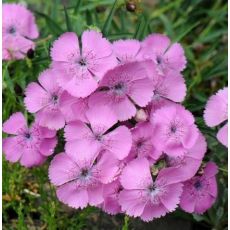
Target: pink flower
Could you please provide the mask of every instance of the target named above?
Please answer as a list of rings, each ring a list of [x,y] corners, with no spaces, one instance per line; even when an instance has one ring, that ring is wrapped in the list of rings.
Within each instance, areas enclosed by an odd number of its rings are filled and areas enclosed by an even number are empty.
[[[151,121],[155,128],[153,134],[154,132],[153,139],[154,143],[157,149],[161,150],[170,156],[178,156],[183,155],[188,149],[192,148],[196,141],[198,137],[199,133],[197,128],[194,123],[195,121],[193,115],[181,105],[175,104],[176,105],[167,106],[163,107],[152,114]]]
[[[133,159],[137,157],[145,157],[152,163],[156,161],[160,156],[162,153],[162,152],[157,150],[153,144],[152,140],[153,130],[151,123],[143,122],[144,123],[139,123],[136,127],[131,130],[133,142],[132,140],[132,147],[130,153],[128,157],[129,159]]]
[[[49,176],[50,180],[57,188],[57,196],[60,201],[66,204],[71,207],[76,208],[84,208],[89,204],[95,206],[100,205],[103,201],[103,184],[111,183],[114,179],[114,177],[119,169],[118,165],[118,161],[110,154],[105,152],[99,155],[98,156],[99,152],[93,152],[86,148],[79,147],[77,150],[77,153],[73,153],[68,154],[64,153],[57,154],[52,161],[49,168]]]
[[[70,122],[65,128],[65,137],[67,142],[65,148],[67,153],[77,151],[79,146],[83,146],[88,149],[105,149],[111,152],[116,157],[121,160],[125,158],[128,154],[131,148],[132,140],[131,134],[128,128],[124,126],[120,126],[116,128],[111,131],[110,128],[114,126],[117,121],[116,117],[112,111],[108,107],[104,106],[96,106],[91,108],[85,113],[88,120],[87,124],[81,121]]]
[[[117,64],[116,59],[113,53],[111,44],[104,38],[103,38],[101,33],[92,30],[83,32],[81,41],[82,47],[80,47],[77,35],[73,32],[69,32],[65,33],[59,37],[59,39],[54,42],[53,47],[51,51],[52,63],[53,67],[65,71],[65,75],[59,75],[58,81],[61,87],[67,91],[72,95],[78,97],[86,97],[92,93],[96,89],[98,85],[98,81],[101,80],[106,71],[112,68]]]
[[[41,126],[57,130],[63,128],[65,124],[65,120],[64,116],[61,112],[59,102],[62,91],[57,82],[57,77],[62,73],[52,69],[48,69],[41,73],[38,79],[39,84],[34,82],[30,83],[27,87],[25,91],[26,96],[24,100],[25,105],[28,111],[32,113],[36,113],[36,120]]]
[[[42,164],[48,156],[52,154],[57,143],[56,136],[56,132],[40,126],[36,123],[33,123],[30,128],[27,126],[26,121],[22,113],[18,112],[12,115],[3,125],[3,132],[12,135],[3,139],[3,151],[7,160],[11,162],[15,162],[19,161],[22,166],[29,167],[36,166]]]
[[[215,176],[217,173],[217,168],[216,164],[212,162],[208,162],[205,168],[202,176],[195,176],[191,179],[185,182],[184,185],[182,196],[181,195],[180,207],[187,212],[192,213],[202,214],[203,213],[212,206],[216,199],[217,195],[217,184]]]
[[[150,34],[142,43],[142,48],[139,55],[143,59],[149,59],[153,60],[157,67],[159,74],[163,75],[169,71],[169,70],[173,70],[177,72],[179,72],[183,70],[186,66],[186,60],[183,49],[179,43],[176,43],[172,44],[170,40],[167,36],[160,34]]]
[[[88,121],[85,115],[86,111],[89,109],[88,104],[88,97],[84,98],[78,98],[74,97],[71,95],[66,91],[65,91],[61,94],[59,102],[60,108],[60,109],[65,118],[66,122],[68,123],[72,121],[80,120],[81,121],[86,122]]]
[[[167,179],[167,175],[162,176],[159,174],[153,181],[150,171],[149,161],[145,158],[137,158],[129,163],[123,170],[120,178],[121,184],[124,188],[120,193],[119,198],[119,202],[121,205],[122,211],[126,212],[127,215],[135,217],[139,216],[142,220],[146,221],[150,221],[155,218],[158,218],[165,215],[166,213],[174,211],[179,203],[179,198],[182,192],[182,183],[173,183]]]
[[[36,24],[35,19],[32,13],[22,5],[18,4],[3,4],[2,12],[3,12],[2,22],[3,48],[2,46],[3,52],[3,60],[19,59],[23,59],[29,49],[34,49],[35,45],[31,40],[37,38],[39,34],[38,33],[38,29]]]
[[[138,40],[132,39],[128,39],[130,40],[120,40],[113,42],[113,50],[115,55],[117,59],[119,64],[123,64],[134,61],[138,61],[137,56],[141,48],[141,44]]]
[[[109,214],[113,215],[117,214],[121,212],[121,207],[118,201],[118,197],[119,193],[122,188],[120,184],[119,180],[116,180],[111,183],[107,184],[103,186],[103,196],[104,200],[102,204],[99,206],[103,209],[102,210]]]
[[[141,107],[145,107],[151,99],[153,90],[153,85],[152,81],[148,77],[143,62],[133,62],[121,65],[107,72],[102,80],[99,85],[99,90],[92,95],[89,99],[89,106],[97,104],[107,105],[114,111],[117,116],[118,120],[122,121],[127,120],[136,115],[136,109],[135,104]]]
[[[175,183],[180,182],[182,182],[192,178],[197,172],[202,162],[202,160],[207,150],[207,144],[204,137],[200,132],[199,135],[193,147],[189,149],[181,156],[171,157],[173,156],[166,156],[167,168],[164,169],[164,173],[167,173],[168,177],[169,178],[171,174],[172,176],[171,180],[175,182]]]
[[[209,127],[213,127],[218,125],[222,123],[227,120],[228,120],[228,87],[225,87],[217,92],[216,94],[210,97],[205,108],[204,115],[204,119],[206,123]],[[228,147],[228,124],[225,124],[219,131],[217,134],[217,138],[221,143],[227,147]]]

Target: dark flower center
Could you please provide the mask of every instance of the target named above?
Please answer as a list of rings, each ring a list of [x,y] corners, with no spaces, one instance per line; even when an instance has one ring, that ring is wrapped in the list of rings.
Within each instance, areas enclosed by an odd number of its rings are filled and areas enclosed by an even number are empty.
[[[80,66],[86,66],[86,60],[82,58],[81,58],[78,62]]]
[[[200,181],[199,180],[194,183],[194,187],[198,190],[202,188],[202,185]]]
[[[25,133],[24,135],[26,139],[30,139],[31,138],[31,134],[29,133]]]
[[[125,86],[121,83],[118,83],[118,84],[114,86],[114,89],[118,91],[122,90],[124,87]]]
[[[56,104],[58,100],[58,96],[56,95],[52,95],[52,101],[55,105]]]
[[[84,177],[88,176],[89,171],[87,170],[89,169],[82,169],[81,174],[82,177]]]
[[[172,126],[171,126],[170,130],[172,133],[176,133],[177,129],[178,128],[174,125]]]
[[[148,188],[150,192],[152,192],[156,190],[156,186],[154,185],[153,185]]]
[[[102,135],[100,134],[95,134],[95,139],[99,141],[103,140],[102,139]]]
[[[8,33],[13,34],[17,33],[16,32],[16,28],[12,26],[8,29]]]
[[[157,63],[157,64],[161,64],[162,62],[162,58],[159,56],[158,55],[156,59]]]

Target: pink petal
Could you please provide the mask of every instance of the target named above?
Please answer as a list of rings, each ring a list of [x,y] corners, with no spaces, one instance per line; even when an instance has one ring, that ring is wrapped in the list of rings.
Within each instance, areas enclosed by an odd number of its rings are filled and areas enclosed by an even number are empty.
[[[51,182],[52,183],[57,186],[64,184],[67,182],[74,180],[78,174],[79,170],[79,168],[77,164],[65,153],[60,153],[56,155],[51,162],[49,168],[49,178]]]
[[[71,95],[75,97],[79,97],[84,98],[88,96],[93,92],[95,91],[98,86],[97,82],[89,72],[87,72],[84,76],[77,78],[72,78],[72,80],[68,82],[69,83],[64,86],[64,89],[68,91]]]
[[[36,120],[39,124],[40,125],[47,128],[57,130],[63,128],[65,124],[65,120],[64,117],[60,111],[55,109],[53,110],[46,108],[44,110],[40,111],[36,114]]]
[[[49,156],[52,155],[57,144],[57,139],[55,138],[51,138],[49,139],[43,139],[40,145],[39,150],[41,154],[45,156]]]
[[[23,151],[18,144],[17,137],[7,137],[9,138],[4,138],[2,144],[2,149],[7,161],[13,162],[17,162],[20,158],[23,152],[21,151]]]
[[[226,124],[218,131],[217,136],[217,138],[219,141],[221,143],[227,147],[228,147],[228,124]]]
[[[168,211],[164,206],[160,204],[158,205],[154,205],[150,203],[147,203],[145,207],[143,212],[141,216],[141,219],[148,222],[154,219],[155,218],[159,218],[163,216],[165,216]]]
[[[227,120],[227,114],[228,96],[228,88],[226,87],[217,92],[216,94],[211,96],[208,101],[205,108],[204,115],[204,119],[207,125],[211,127],[217,126],[218,125],[224,121]]]
[[[102,34],[96,31],[92,30],[86,30],[88,31],[84,31],[82,35],[82,47],[83,57],[85,53],[86,54],[87,54],[93,51],[96,55],[96,59],[98,58],[102,58],[110,56],[112,53],[112,48],[110,43],[107,39],[102,37]]]
[[[184,51],[182,47],[179,43],[173,43],[175,44],[171,45],[164,55],[164,57],[173,69],[177,71],[182,71],[186,66],[187,61],[186,60],[184,53]]]
[[[194,125],[195,126],[191,126],[190,125],[189,130],[185,136],[182,140],[182,143],[185,148],[189,149],[193,147],[197,140],[199,136],[199,132],[198,128]]]
[[[145,158],[138,158],[128,163],[126,167],[124,168],[120,177],[120,181],[122,185],[125,189],[145,189],[149,187],[153,183],[152,180],[149,167],[149,163],[147,159]]]
[[[98,162],[95,166],[93,170],[97,175],[98,176],[98,180],[105,184],[107,184],[113,181],[119,170],[119,161],[115,158],[108,152],[103,152],[101,157]]]
[[[7,133],[8,134],[18,134],[20,130],[25,128],[27,127],[27,123],[25,119],[23,114],[21,112],[17,112],[13,114],[12,114],[8,120],[3,123],[3,132]]]
[[[95,206],[102,203],[103,201],[103,189],[102,185],[100,185],[96,187],[91,187],[87,189],[88,193],[89,200],[89,204]]]
[[[53,43],[53,46],[51,50],[51,56],[53,61],[57,61],[62,62],[68,61],[69,54],[70,55],[74,53],[79,52],[79,56],[80,55],[79,48],[78,38],[76,34],[72,32],[67,32],[63,34]]]
[[[206,178],[210,178],[214,176],[218,173],[218,169],[217,165],[213,162],[208,162],[205,167],[204,172],[205,179]]]
[[[145,207],[146,202],[143,198],[142,200],[142,191],[140,190],[124,190],[120,192],[119,197],[119,202],[123,211],[130,216],[137,217],[137,216],[141,216]]]
[[[24,150],[21,157],[20,161],[21,165],[22,165],[29,168],[31,167],[40,165],[45,161],[46,157],[40,154],[37,150],[33,149],[24,149]]]
[[[59,90],[59,86],[57,82],[57,76],[61,73],[56,70],[52,69],[46,69],[46,70],[42,72],[39,76],[38,80],[41,85],[46,91],[51,92],[49,93],[55,92]]]
[[[88,119],[93,131],[98,131],[94,129],[97,129],[99,126],[100,128],[100,132],[103,133],[105,132],[114,125],[117,121],[116,115],[114,113],[108,106],[93,106],[95,107],[90,107],[86,112],[86,116]]]
[[[166,192],[161,196],[160,197],[161,202],[162,202],[166,209],[170,212],[174,211],[178,205],[180,201],[180,197],[182,193],[183,190],[182,189],[183,185],[180,183],[176,183],[178,184],[172,184],[168,186],[167,187],[167,192]]]
[[[57,196],[60,201],[64,203],[73,208],[81,208],[81,209],[86,207],[88,203],[89,197],[88,199],[88,194],[86,189],[77,188],[76,184],[74,182],[70,182],[60,186],[57,190]]]
[[[113,104],[113,109],[115,113],[116,114],[119,121],[124,121],[129,119],[136,115],[136,108],[133,104],[128,98],[125,98],[121,101]]]
[[[120,160],[124,159],[129,153],[132,143],[132,138],[130,130],[126,127],[124,126],[120,126],[111,132],[105,135],[103,141],[103,147],[108,150],[112,153],[114,154],[114,156]]]
[[[180,204],[181,209],[182,209],[187,212],[191,213],[194,212],[196,200],[194,196],[191,194],[192,193],[186,190],[184,190],[181,197]]]
[[[24,101],[26,108],[30,113],[34,113],[39,111],[41,109],[48,105],[49,101],[49,96],[48,94],[39,84],[35,83],[30,83],[27,87],[25,91],[25,97]]]
[[[147,78],[143,79],[142,79],[135,81],[133,81],[130,86],[130,90],[129,95],[136,104],[142,107],[144,107],[151,101],[153,93],[153,88],[154,90],[153,84],[151,80]]]
[[[116,56],[121,63],[125,63],[131,61],[135,61],[137,55],[141,47],[140,43],[139,41],[134,39],[129,39],[131,40],[120,40],[113,42],[113,50]]]

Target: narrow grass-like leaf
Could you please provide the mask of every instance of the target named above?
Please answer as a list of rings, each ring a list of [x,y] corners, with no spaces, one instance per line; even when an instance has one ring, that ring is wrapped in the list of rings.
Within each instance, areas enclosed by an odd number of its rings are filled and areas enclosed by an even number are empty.
[[[47,15],[43,13],[36,11],[34,11],[35,13],[41,17],[43,17],[46,21],[47,24],[49,28],[55,35],[59,35],[64,32],[62,28],[53,20]]]
[[[83,0],[77,0],[76,5],[74,9],[74,13],[75,15],[78,14],[82,1]]]
[[[64,6],[64,11],[65,15],[66,27],[68,32],[72,32],[73,30],[71,22],[69,17],[68,12],[66,9],[65,4]]]
[[[117,0],[115,0],[113,5],[105,22],[103,27],[102,32],[104,35],[104,36],[108,35],[108,33],[110,28],[114,13],[115,13]]]
[[[143,35],[143,31],[146,23],[144,15],[141,15],[138,20],[138,23],[134,36],[135,39],[141,39],[142,35]]]

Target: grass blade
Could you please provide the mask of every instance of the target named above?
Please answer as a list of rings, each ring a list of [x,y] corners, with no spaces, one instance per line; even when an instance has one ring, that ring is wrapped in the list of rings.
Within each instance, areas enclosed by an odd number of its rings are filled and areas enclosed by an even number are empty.
[[[112,19],[116,9],[115,7],[117,2],[117,0],[115,0],[111,10],[107,18],[103,27],[102,32],[104,35],[104,36],[108,35],[109,30],[111,25]]]
[[[77,0],[76,7],[75,5],[74,11],[74,15],[77,15],[79,11],[80,5],[81,7],[82,0]]]
[[[41,17],[43,17],[46,21],[47,24],[49,28],[55,35],[59,35],[64,32],[62,28],[53,20],[47,15],[43,13],[36,11],[34,11],[35,13]]]
[[[66,8],[64,5],[65,20],[66,22],[66,27],[68,32],[72,32],[73,30],[71,22]]]

